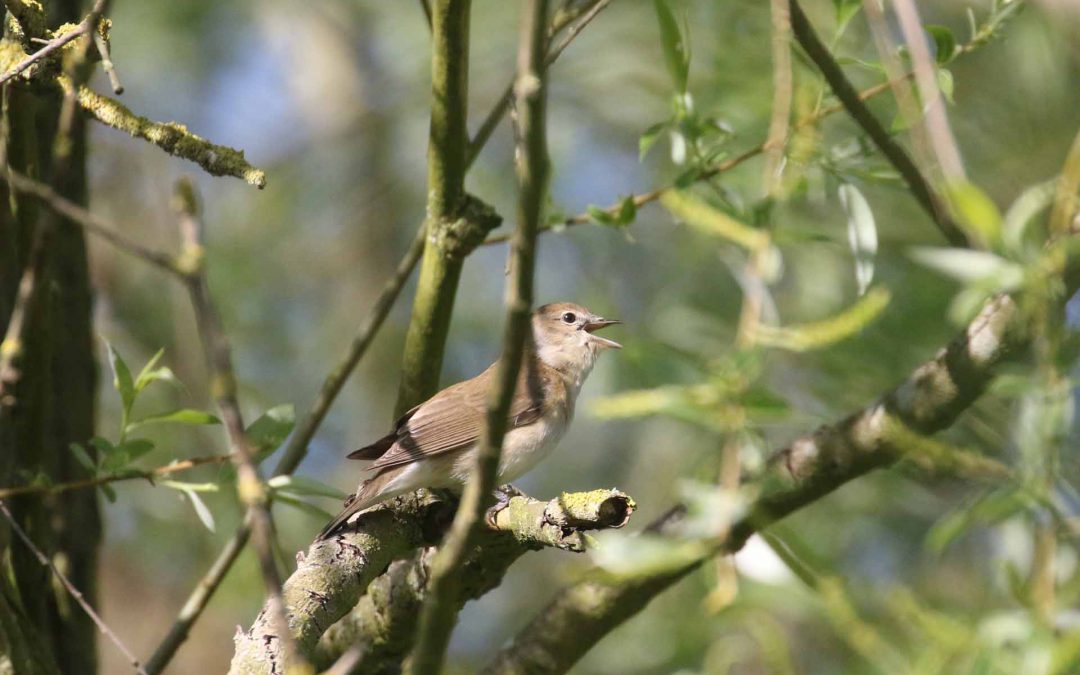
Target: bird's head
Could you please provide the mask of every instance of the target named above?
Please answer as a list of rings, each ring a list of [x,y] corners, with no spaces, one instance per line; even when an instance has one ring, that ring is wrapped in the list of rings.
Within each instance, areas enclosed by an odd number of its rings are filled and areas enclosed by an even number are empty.
[[[599,351],[609,348],[622,348],[619,343],[595,334],[599,329],[621,322],[598,316],[580,305],[563,302],[543,305],[534,312],[532,318],[532,328],[537,354],[544,363],[551,367],[576,377],[581,377],[589,372]]]

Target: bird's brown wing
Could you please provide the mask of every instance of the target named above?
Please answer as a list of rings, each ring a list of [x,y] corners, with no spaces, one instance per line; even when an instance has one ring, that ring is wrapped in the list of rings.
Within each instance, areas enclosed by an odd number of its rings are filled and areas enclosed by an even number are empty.
[[[409,420],[424,404],[419,404],[408,411],[395,422],[394,431],[371,444],[354,451],[347,455],[347,459],[368,460],[378,459],[390,449],[397,440],[400,433],[403,427]]]
[[[373,451],[381,445],[387,449],[366,469],[379,470],[408,464],[424,458],[470,447],[476,443],[483,429],[488,393],[494,378],[495,367],[493,366],[471,380],[447,388],[416,408],[404,417],[395,432],[365,449]],[[545,400],[553,382],[538,372],[523,371],[518,380],[509,415],[510,428],[525,426],[538,420],[543,414]]]

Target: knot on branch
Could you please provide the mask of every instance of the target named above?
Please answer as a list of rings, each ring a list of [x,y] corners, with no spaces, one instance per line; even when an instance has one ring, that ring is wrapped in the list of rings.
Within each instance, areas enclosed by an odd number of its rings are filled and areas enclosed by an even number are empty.
[[[523,495],[513,497],[504,505],[497,506],[489,515],[489,523],[494,529],[512,533],[518,541],[532,548],[547,546],[578,552],[585,549],[584,531],[624,527],[637,505],[632,498],[616,489],[599,489],[581,493],[565,493],[545,503]]]
[[[503,219],[492,207],[473,195],[466,194],[463,203],[454,217],[445,219],[429,224],[429,231],[432,242],[445,257],[452,260],[462,260],[481,244],[490,232],[501,225]]]

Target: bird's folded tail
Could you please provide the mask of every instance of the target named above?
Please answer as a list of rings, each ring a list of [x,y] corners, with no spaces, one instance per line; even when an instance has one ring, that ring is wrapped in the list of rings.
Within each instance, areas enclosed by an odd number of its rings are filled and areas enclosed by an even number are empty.
[[[316,541],[325,540],[334,534],[344,526],[353,515],[379,502],[384,498],[383,489],[389,481],[396,477],[396,472],[387,471],[379,474],[361,484],[357,492],[345,501],[343,511],[326,526],[317,537]]]

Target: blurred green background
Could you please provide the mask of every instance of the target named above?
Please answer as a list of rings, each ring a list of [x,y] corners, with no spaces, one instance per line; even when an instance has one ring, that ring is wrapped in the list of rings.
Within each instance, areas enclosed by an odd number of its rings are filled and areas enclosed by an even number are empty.
[[[132,236],[160,248],[175,248],[178,238],[167,203],[177,177],[192,175],[204,196],[212,289],[226,317],[248,417],[285,402],[305,411],[424,217],[429,86],[428,32],[418,2],[307,0],[145,2],[118,0],[113,8],[113,57],[126,87],[123,101],[141,115],[184,122],[195,133],[238,148],[269,174],[266,190],[203,175],[194,167],[110,130],[91,126],[91,209],[124,224]],[[1009,588],[1009,564],[1023,577],[1032,556],[1029,522],[1023,515],[968,530],[939,552],[925,543],[936,523],[971,504],[982,488],[908,468],[873,474],[826,498],[785,523],[810,549],[821,570],[844,580],[835,593],[808,590],[756,539],[739,557],[738,599],[721,611],[703,601],[717,581],[714,565],[694,574],[607,638],[574,671],[580,673],[851,673],[935,670],[937,645],[992,645],[1036,669],[1048,645]],[[543,235],[537,267],[537,302],[572,300],[625,322],[612,336],[627,347],[602,359],[584,391],[574,426],[557,451],[518,486],[534,496],[614,485],[634,495],[641,507],[631,527],[641,527],[677,499],[680,479],[711,476],[722,443],[717,432],[667,417],[604,420],[589,412],[596,399],[626,390],[700,381],[704,365],[731,352],[741,299],[731,247],[676,223],[661,207],[648,206],[626,230],[595,224]],[[638,138],[646,128],[668,117],[672,93],[651,1],[617,0],[590,25],[552,68],[549,113],[553,209],[571,214],[670,182],[678,173],[664,138],[639,162]],[[955,103],[947,109],[971,180],[1004,209],[1028,186],[1055,176],[1080,125],[1080,10],[1075,2],[1032,2],[988,45],[951,63]],[[810,353],[767,352],[761,382],[790,406],[785,414],[756,430],[770,448],[869,402],[942,346],[957,328],[945,315],[958,284],[911,261],[909,247],[943,243],[927,217],[898,183],[854,179],[875,213],[879,243],[875,278],[894,298],[880,318],[852,338]],[[226,491],[205,496],[216,520],[216,532],[204,529],[181,493],[138,483],[119,483],[117,503],[107,505],[102,590],[105,620],[141,655],[150,653],[238,520],[235,498]],[[824,123],[799,186],[773,207],[768,220],[782,236],[783,275],[770,289],[781,324],[795,324],[834,316],[857,299],[853,259],[837,191],[839,174],[819,162],[858,136],[848,118],[835,114]],[[745,0],[673,0],[673,10],[687,17],[692,55],[689,86],[697,112],[729,125],[731,153],[760,144],[767,130],[772,96],[768,3]],[[139,403],[145,412],[177,405],[210,408],[201,356],[184,290],[160,273],[91,240],[98,330],[137,368],[161,347],[184,387],[161,387]],[[384,433],[390,423],[411,293],[410,286],[325,422],[300,472],[350,492],[361,474],[343,455]],[[484,662],[562,585],[588,567],[589,558],[544,550],[519,561],[500,588],[464,610],[451,647],[452,665],[462,673]],[[506,248],[498,244],[471,255],[462,280],[442,380],[445,385],[476,374],[497,357]],[[174,661],[170,672],[220,672],[230,660],[235,625],[249,625],[263,599],[255,560],[245,552]],[[473,0],[470,118],[474,129],[512,76],[518,2]],[[1007,461],[1016,451],[1009,429],[1016,403],[989,395],[946,435],[949,440]],[[470,174],[467,187],[510,219],[515,201],[510,126],[504,121]],[[221,451],[219,429],[167,429],[147,464]],[[317,517],[277,504],[281,543],[287,554],[303,549],[324,523]],[[985,16],[989,1],[918,2],[924,22],[949,26],[963,42],[968,7]],[[720,179],[730,196],[750,206],[762,199],[760,157]],[[861,14],[839,42],[839,55],[878,59]],[[119,420],[118,399],[103,376],[98,433],[108,436]],[[1056,569],[1063,585],[1079,583],[1075,549],[1061,544]],[[833,2],[813,1],[806,8],[823,36],[833,34]],[[796,97],[821,85],[796,57]],[[861,87],[881,81],[872,68],[847,69]],[[103,643],[104,672],[120,672],[125,664]],[[1063,450],[1062,477],[1077,479],[1076,453]],[[896,114],[889,95],[871,106],[886,123]],[[1062,625],[1080,626],[1080,612],[1064,606]],[[999,672],[965,660],[956,672]],[[885,166],[871,154],[858,167],[868,172]]]

